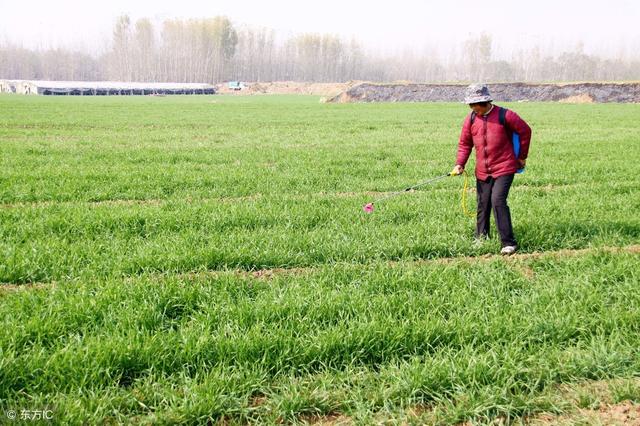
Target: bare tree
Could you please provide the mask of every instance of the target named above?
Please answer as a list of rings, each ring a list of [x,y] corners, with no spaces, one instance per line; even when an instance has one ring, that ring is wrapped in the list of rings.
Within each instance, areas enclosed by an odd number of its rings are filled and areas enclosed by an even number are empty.
[[[156,66],[157,61],[156,56],[156,44],[153,26],[149,20],[145,18],[137,21],[135,27],[135,32],[133,40],[133,61],[134,65],[133,70],[133,79],[139,81],[153,81],[157,79],[158,72]]]
[[[117,18],[113,33],[113,44],[111,52],[111,66],[109,75],[113,78],[124,81],[130,81],[132,78],[131,53],[131,24],[130,19],[126,14]]]

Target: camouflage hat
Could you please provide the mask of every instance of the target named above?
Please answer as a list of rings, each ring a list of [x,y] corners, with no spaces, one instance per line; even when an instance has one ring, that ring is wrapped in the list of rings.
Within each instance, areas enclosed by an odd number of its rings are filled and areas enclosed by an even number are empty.
[[[465,93],[465,103],[470,104],[482,102],[490,102],[493,100],[486,85],[482,84],[473,84],[468,86]]]

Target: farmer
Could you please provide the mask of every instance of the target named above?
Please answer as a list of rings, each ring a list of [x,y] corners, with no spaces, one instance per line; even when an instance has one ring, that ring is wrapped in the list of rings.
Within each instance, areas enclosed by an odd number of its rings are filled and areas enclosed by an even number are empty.
[[[517,243],[514,236],[510,212],[507,202],[508,193],[516,172],[525,167],[531,136],[531,127],[513,111],[504,109],[494,104],[487,86],[479,84],[472,84],[466,90],[465,102],[473,110],[464,121],[458,147],[456,164],[451,174],[455,175],[462,174],[473,147],[476,151],[476,164],[477,212],[476,237],[479,241],[489,238],[490,218],[492,207],[502,245],[501,254],[512,255],[517,249]],[[519,154],[516,158],[512,137],[515,132],[519,137]]]

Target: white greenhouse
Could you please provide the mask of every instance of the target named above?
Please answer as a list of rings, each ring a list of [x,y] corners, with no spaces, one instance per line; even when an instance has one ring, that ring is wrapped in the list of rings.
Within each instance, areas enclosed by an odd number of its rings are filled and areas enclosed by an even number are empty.
[[[0,93],[9,93],[43,95],[69,95],[84,96],[107,95],[206,95],[215,94],[214,85],[198,83],[153,83],[131,82],[100,82],[66,81],[20,80],[0,80]]]

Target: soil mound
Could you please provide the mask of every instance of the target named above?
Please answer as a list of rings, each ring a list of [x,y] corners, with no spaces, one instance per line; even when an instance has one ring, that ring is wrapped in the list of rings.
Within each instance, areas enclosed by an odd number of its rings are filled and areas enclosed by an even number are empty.
[[[560,84],[497,83],[488,85],[492,95],[496,101],[511,102],[536,101],[551,101],[575,103],[597,102],[640,103],[640,83],[582,83]],[[433,84],[399,83],[386,84],[370,83],[360,83],[327,100],[329,102],[345,103],[350,102],[461,102],[464,98],[464,93],[467,85],[453,84]]]

